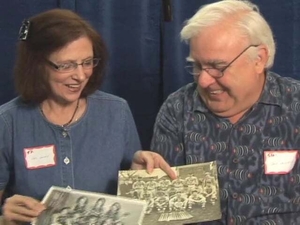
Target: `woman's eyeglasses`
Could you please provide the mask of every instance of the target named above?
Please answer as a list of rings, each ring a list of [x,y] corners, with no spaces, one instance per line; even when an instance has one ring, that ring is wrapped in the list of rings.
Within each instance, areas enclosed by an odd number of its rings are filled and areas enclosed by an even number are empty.
[[[84,69],[91,69],[97,66],[100,60],[100,58],[93,58],[85,60],[81,63],[71,62],[62,63],[60,64],[56,64],[49,60],[47,60],[48,64],[56,70],[56,71],[61,72],[71,72],[75,70],[80,64],[83,68]]]

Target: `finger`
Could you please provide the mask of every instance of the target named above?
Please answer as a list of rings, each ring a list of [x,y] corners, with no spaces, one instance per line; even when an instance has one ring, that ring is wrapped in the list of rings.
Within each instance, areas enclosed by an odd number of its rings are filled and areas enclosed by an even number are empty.
[[[146,164],[146,169],[147,173],[151,174],[152,173],[155,166],[155,160],[153,156],[153,153],[149,152],[144,152],[144,160]]]
[[[6,199],[3,208],[3,214],[6,219],[10,221],[19,221],[28,222],[32,221],[32,219],[38,216],[45,208],[46,207],[36,200],[30,197],[23,196],[17,195],[12,196],[14,197],[8,198]]]
[[[18,195],[14,195],[13,197],[6,199],[6,203],[7,205],[16,206],[23,206],[30,210],[37,212],[38,214],[42,211],[45,210],[45,206],[35,199],[31,197],[24,196]]]
[[[159,167],[173,180],[177,178],[177,176],[175,172],[174,171],[165,160],[161,157],[161,159],[159,161]]]
[[[133,157],[133,162],[138,163],[138,164],[143,163],[143,157],[142,159],[143,155],[143,152],[145,151],[139,150],[137,151],[136,151]]]
[[[18,214],[29,217],[35,217],[40,216],[38,215],[42,212],[40,211],[38,211],[30,209],[29,210],[26,206],[20,205],[16,205],[18,206],[14,206],[11,210],[12,213]]]
[[[10,222],[9,224],[18,224],[13,222],[15,221],[30,222],[31,222],[37,217],[32,217],[24,215],[23,215],[16,213],[8,213],[10,214],[4,215],[4,216],[6,220]]]
[[[154,162],[154,168],[159,168],[163,170],[171,179],[176,179],[177,177],[176,173],[174,171],[169,165],[163,158],[162,156],[157,153],[151,153],[153,154]]]

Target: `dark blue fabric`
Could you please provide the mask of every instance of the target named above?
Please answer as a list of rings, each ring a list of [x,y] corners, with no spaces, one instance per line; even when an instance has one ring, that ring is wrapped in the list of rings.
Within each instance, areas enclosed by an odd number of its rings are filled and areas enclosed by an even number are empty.
[[[0,84],[0,104],[4,103],[16,96],[14,90],[13,86],[12,73],[15,56],[17,39],[19,30],[22,20],[36,14],[58,6],[57,1],[53,0],[31,0],[27,1],[19,0],[14,0],[8,1],[4,0],[0,0],[0,66],[1,75]]]
[[[180,40],[180,32],[186,20],[193,16],[194,13],[204,4],[215,2],[211,0],[189,0],[188,2],[180,0],[172,0],[173,21],[164,23],[164,31],[163,35],[164,45],[163,52],[164,50],[163,79],[163,99],[167,99],[168,95],[181,87],[186,84],[192,81],[193,79],[184,69],[186,60],[184,59],[189,55],[189,50],[188,45]]]
[[[92,6],[90,1],[78,1],[77,5],[77,12],[90,21],[100,32],[103,36],[108,47],[110,55],[108,71],[108,75],[102,89],[127,99],[132,110],[136,122],[143,146],[148,146],[150,141],[155,118],[161,103],[159,100],[160,64],[160,25],[161,7],[160,0],[140,0],[122,1],[118,0],[104,1],[100,1],[96,0]]]
[[[171,0],[173,18],[171,22],[162,22],[162,0],[131,0],[127,1],[121,0],[38,0],[0,0],[0,69],[1,73],[0,86],[0,105],[15,97],[12,78],[12,70],[15,57],[15,48],[20,24],[23,19],[52,8],[60,7],[74,10],[90,21],[103,36],[109,48],[110,58],[106,81],[101,89],[120,96],[128,101],[134,116],[144,149],[149,148],[154,120],[160,106],[169,94],[193,79],[184,71],[185,58],[188,54],[188,46],[180,41],[179,33],[185,20],[191,17],[201,5],[213,2],[212,0]],[[294,0],[279,1],[275,0],[253,0],[260,8],[265,17],[270,23],[276,39],[278,50],[275,61],[274,71],[285,76],[289,76],[300,79],[300,0]]]

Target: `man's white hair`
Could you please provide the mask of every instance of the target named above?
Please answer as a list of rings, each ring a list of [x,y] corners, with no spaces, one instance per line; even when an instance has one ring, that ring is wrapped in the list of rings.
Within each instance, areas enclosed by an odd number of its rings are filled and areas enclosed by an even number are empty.
[[[275,51],[275,43],[272,32],[271,28],[267,22],[260,13],[258,7],[254,4],[248,1],[244,0],[224,0],[214,3],[205,5],[200,8],[193,17],[192,17],[185,22],[185,25],[181,31],[181,39],[189,43],[190,39],[196,36],[203,30],[208,27],[210,27],[222,22],[227,21],[231,23],[230,25],[240,31],[240,36],[248,38],[250,44],[256,45],[263,44],[267,46],[268,54],[268,60],[265,68],[271,68],[274,62]]]

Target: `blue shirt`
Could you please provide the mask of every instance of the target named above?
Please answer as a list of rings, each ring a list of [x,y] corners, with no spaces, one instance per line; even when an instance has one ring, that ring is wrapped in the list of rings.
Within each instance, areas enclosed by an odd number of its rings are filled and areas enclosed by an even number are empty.
[[[264,152],[271,150],[277,151],[282,150],[297,150],[299,155],[300,143],[300,82],[289,78],[282,77],[269,71],[266,77],[264,89],[259,100],[243,118],[234,125],[228,119],[219,117],[211,113],[200,98],[196,89],[197,85],[193,83],[187,85],[170,95],[161,108],[156,120],[152,142],[151,149],[161,154],[172,166],[205,162],[216,160],[218,165],[218,172],[222,213],[222,219],[200,224],[237,224],[278,224],[293,225],[300,224],[300,163],[298,159],[290,172],[282,175],[269,175],[265,174]]]
[[[87,106],[86,111],[80,119],[66,128],[50,123],[42,114],[37,105],[29,105],[22,102],[20,98],[16,98],[0,107],[0,191],[6,188],[6,192],[10,195],[17,194],[28,196],[41,200],[52,185],[82,190],[112,194],[116,194],[117,190],[118,170],[129,169],[134,153],[141,148],[138,135],[133,118],[128,105],[125,100],[115,96],[97,91],[87,98]],[[51,167],[36,169],[27,169],[24,153],[24,148],[29,148],[54,145],[56,156],[56,165]]]

